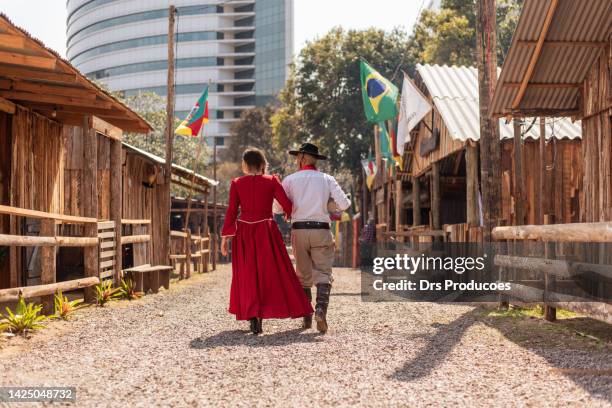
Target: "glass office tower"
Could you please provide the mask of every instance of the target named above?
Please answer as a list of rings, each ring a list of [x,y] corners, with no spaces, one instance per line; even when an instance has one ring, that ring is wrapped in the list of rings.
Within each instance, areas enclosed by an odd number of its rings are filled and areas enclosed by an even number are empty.
[[[293,0],[67,0],[68,13],[67,24],[67,57],[79,70],[89,77],[105,83],[113,91],[122,91],[129,96],[145,90],[166,96],[168,9],[170,2],[177,7],[176,34],[176,114],[182,118],[187,114],[210,80],[210,121],[204,132],[220,146],[227,146],[231,126],[239,117],[243,110],[271,102],[282,88],[288,75],[288,68],[293,55]]]

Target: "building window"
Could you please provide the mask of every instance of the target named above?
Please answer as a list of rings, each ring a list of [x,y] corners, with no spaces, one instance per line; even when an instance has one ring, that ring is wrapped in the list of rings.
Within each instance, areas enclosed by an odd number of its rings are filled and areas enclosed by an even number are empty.
[[[215,145],[218,146],[224,146],[225,144],[225,138],[223,137],[215,137]]]
[[[140,63],[128,64],[115,67],[111,67],[86,74],[89,78],[98,79],[121,75],[144,72],[163,70],[167,70],[167,60],[161,60],[157,61],[153,61]],[[176,68],[188,68],[199,67],[216,66],[217,58],[213,57],[200,57],[196,58],[190,58],[178,59],[176,63]]]
[[[82,52],[71,59],[72,64],[77,64],[87,58],[102,54],[133,48],[153,45],[166,44],[168,39],[166,35],[159,35],[155,36],[144,37],[105,44]],[[177,42],[201,41],[210,40],[214,40],[216,36],[216,32],[208,31],[180,33],[177,36]]]

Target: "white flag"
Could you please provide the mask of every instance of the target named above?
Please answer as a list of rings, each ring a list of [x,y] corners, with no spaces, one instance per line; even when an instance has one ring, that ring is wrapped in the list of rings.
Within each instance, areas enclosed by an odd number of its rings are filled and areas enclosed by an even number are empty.
[[[410,142],[410,132],[427,114],[432,108],[429,102],[421,92],[405,74],[402,89],[398,126],[396,146],[398,152],[403,152],[405,143]]]

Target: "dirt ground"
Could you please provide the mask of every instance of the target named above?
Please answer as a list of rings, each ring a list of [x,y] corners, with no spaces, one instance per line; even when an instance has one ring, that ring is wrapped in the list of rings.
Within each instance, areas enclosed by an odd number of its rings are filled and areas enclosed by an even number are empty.
[[[93,307],[78,312],[70,322],[51,322],[47,328],[27,338],[3,338],[0,343],[0,386],[76,386],[78,406],[272,406],[293,407],[316,406],[567,406],[612,407],[612,331],[610,326],[580,317],[565,318],[556,323],[545,322],[532,312],[517,310],[503,313],[466,305],[402,302],[371,303],[361,301],[359,270],[338,269],[329,312],[330,331],[324,337],[314,330],[302,331],[298,320],[264,321],[264,335],[252,336],[245,322],[237,322],[226,312],[231,272],[227,265],[218,270],[172,285],[171,289],[133,302],[121,301],[104,308]]]

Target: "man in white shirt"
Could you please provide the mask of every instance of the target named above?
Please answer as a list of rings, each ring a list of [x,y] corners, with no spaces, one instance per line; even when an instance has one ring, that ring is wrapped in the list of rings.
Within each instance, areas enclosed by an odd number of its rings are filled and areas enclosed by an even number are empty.
[[[312,293],[311,289],[314,283],[317,289],[315,316],[318,330],[324,334],[328,327],[326,317],[332,281],[332,269],[335,245],[333,236],[330,229],[330,218],[328,208],[328,203],[331,198],[340,211],[346,210],[351,203],[333,176],[318,171],[316,167],[317,160],[327,160],[326,156],[319,154],[318,146],[308,143],[304,143],[299,150],[288,151],[291,155],[296,156],[298,171],[290,175],[283,180],[282,184],[293,205],[293,211],[291,216],[292,230],[291,234],[293,251],[296,262],[296,270],[307,297],[312,301]],[[304,318],[304,328],[312,328],[312,316]]]

